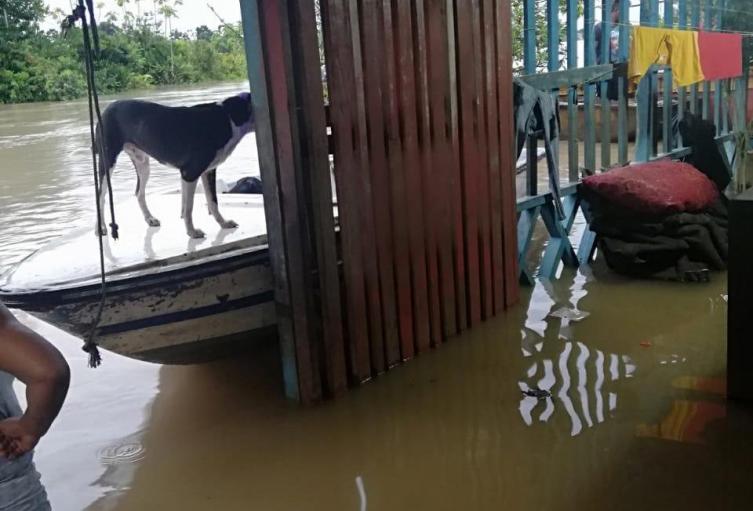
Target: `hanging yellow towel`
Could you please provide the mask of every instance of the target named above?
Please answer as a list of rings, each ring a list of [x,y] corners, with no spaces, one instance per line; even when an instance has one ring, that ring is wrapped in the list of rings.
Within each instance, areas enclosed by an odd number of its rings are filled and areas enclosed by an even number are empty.
[[[674,82],[676,86],[687,86],[704,80],[698,47],[698,34],[694,31],[690,31],[644,27],[633,27],[631,47],[628,70],[629,78],[639,81],[642,76],[646,73],[651,65],[667,65],[672,67]]]

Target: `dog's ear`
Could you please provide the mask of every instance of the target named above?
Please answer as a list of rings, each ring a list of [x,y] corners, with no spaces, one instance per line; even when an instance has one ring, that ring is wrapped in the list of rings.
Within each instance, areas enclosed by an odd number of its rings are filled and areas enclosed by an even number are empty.
[[[241,126],[248,123],[252,119],[253,115],[251,104],[250,93],[241,93],[243,94],[226,99],[222,104],[223,108],[231,118],[232,122],[237,126]]]

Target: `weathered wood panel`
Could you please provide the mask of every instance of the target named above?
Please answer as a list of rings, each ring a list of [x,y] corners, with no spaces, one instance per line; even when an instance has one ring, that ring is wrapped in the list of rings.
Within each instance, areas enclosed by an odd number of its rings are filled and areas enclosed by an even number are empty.
[[[480,165],[479,156],[480,146],[477,134],[477,121],[478,111],[476,94],[475,55],[473,43],[473,0],[457,0],[455,13],[457,30],[458,94],[460,137],[460,151],[462,159],[461,173],[462,207],[464,230],[464,238],[463,243],[465,251],[469,325],[474,326],[481,321],[481,281],[480,264],[479,199],[480,191],[477,177]]]
[[[389,172],[392,228],[394,245],[394,262],[395,268],[399,334],[399,338],[385,337],[388,354],[388,366],[393,365],[399,361],[411,358],[414,352],[414,323],[417,331],[422,331],[419,316],[413,317],[413,305],[411,279],[410,239],[409,220],[405,221],[405,213],[409,206],[408,198],[412,193],[408,169],[417,167],[411,161],[411,140],[401,136],[401,114],[404,109],[397,92],[405,87],[402,79],[397,70],[404,67],[399,59],[383,58],[384,98],[384,115],[386,126],[385,134],[390,171]],[[390,0],[383,0],[381,4],[382,20],[381,27],[383,31],[381,39],[383,48],[387,55],[399,55],[400,35],[393,28],[396,22]]]
[[[514,304],[518,296],[513,140],[510,20],[510,0],[321,0],[321,34],[317,34],[314,0],[243,0],[243,15],[259,130],[260,156],[263,160],[273,268],[276,280],[284,372],[290,396],[308,402],[341,393],[347,383],[361,383]],[[335,225],[329,170],[333,170],[339,220]],[[322,35],[326,84],[323,88],[317,42]]]

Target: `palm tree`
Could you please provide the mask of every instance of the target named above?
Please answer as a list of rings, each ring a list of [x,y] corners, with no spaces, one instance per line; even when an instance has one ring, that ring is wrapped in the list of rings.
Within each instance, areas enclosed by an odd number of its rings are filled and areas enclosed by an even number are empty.
[[[165,23],[166,36],[169,40],[170,48],[171,78],[174,82],[175,77],[174,70],[174,58],[173,49],[172,26],[171,22],[173,18],[177,18],[177,7],[183,4],[183,0],[173,0],[172,4],[168,3],[168,0],[160,0],[160,12],[163,16]]]
[[[130,3],[130,0],[116,0],[116,4],[123,10],[123,15],[124,25],[126,24],[128,20],[127,11],[127,4]]]

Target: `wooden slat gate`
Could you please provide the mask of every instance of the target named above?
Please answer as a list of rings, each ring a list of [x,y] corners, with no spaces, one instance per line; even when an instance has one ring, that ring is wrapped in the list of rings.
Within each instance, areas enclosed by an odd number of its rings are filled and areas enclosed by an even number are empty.
[[[241,0],[251,88],[257,120],[257,136],[276,296],[286,395],[308,403],[343,392],[348,385],[358,384],[444,342],[448,338],[496,314],[518,300],[518,280],[512,118],[512,63],[509,0]],[[334,177],[338,211],[334,215],[331,171]]]

